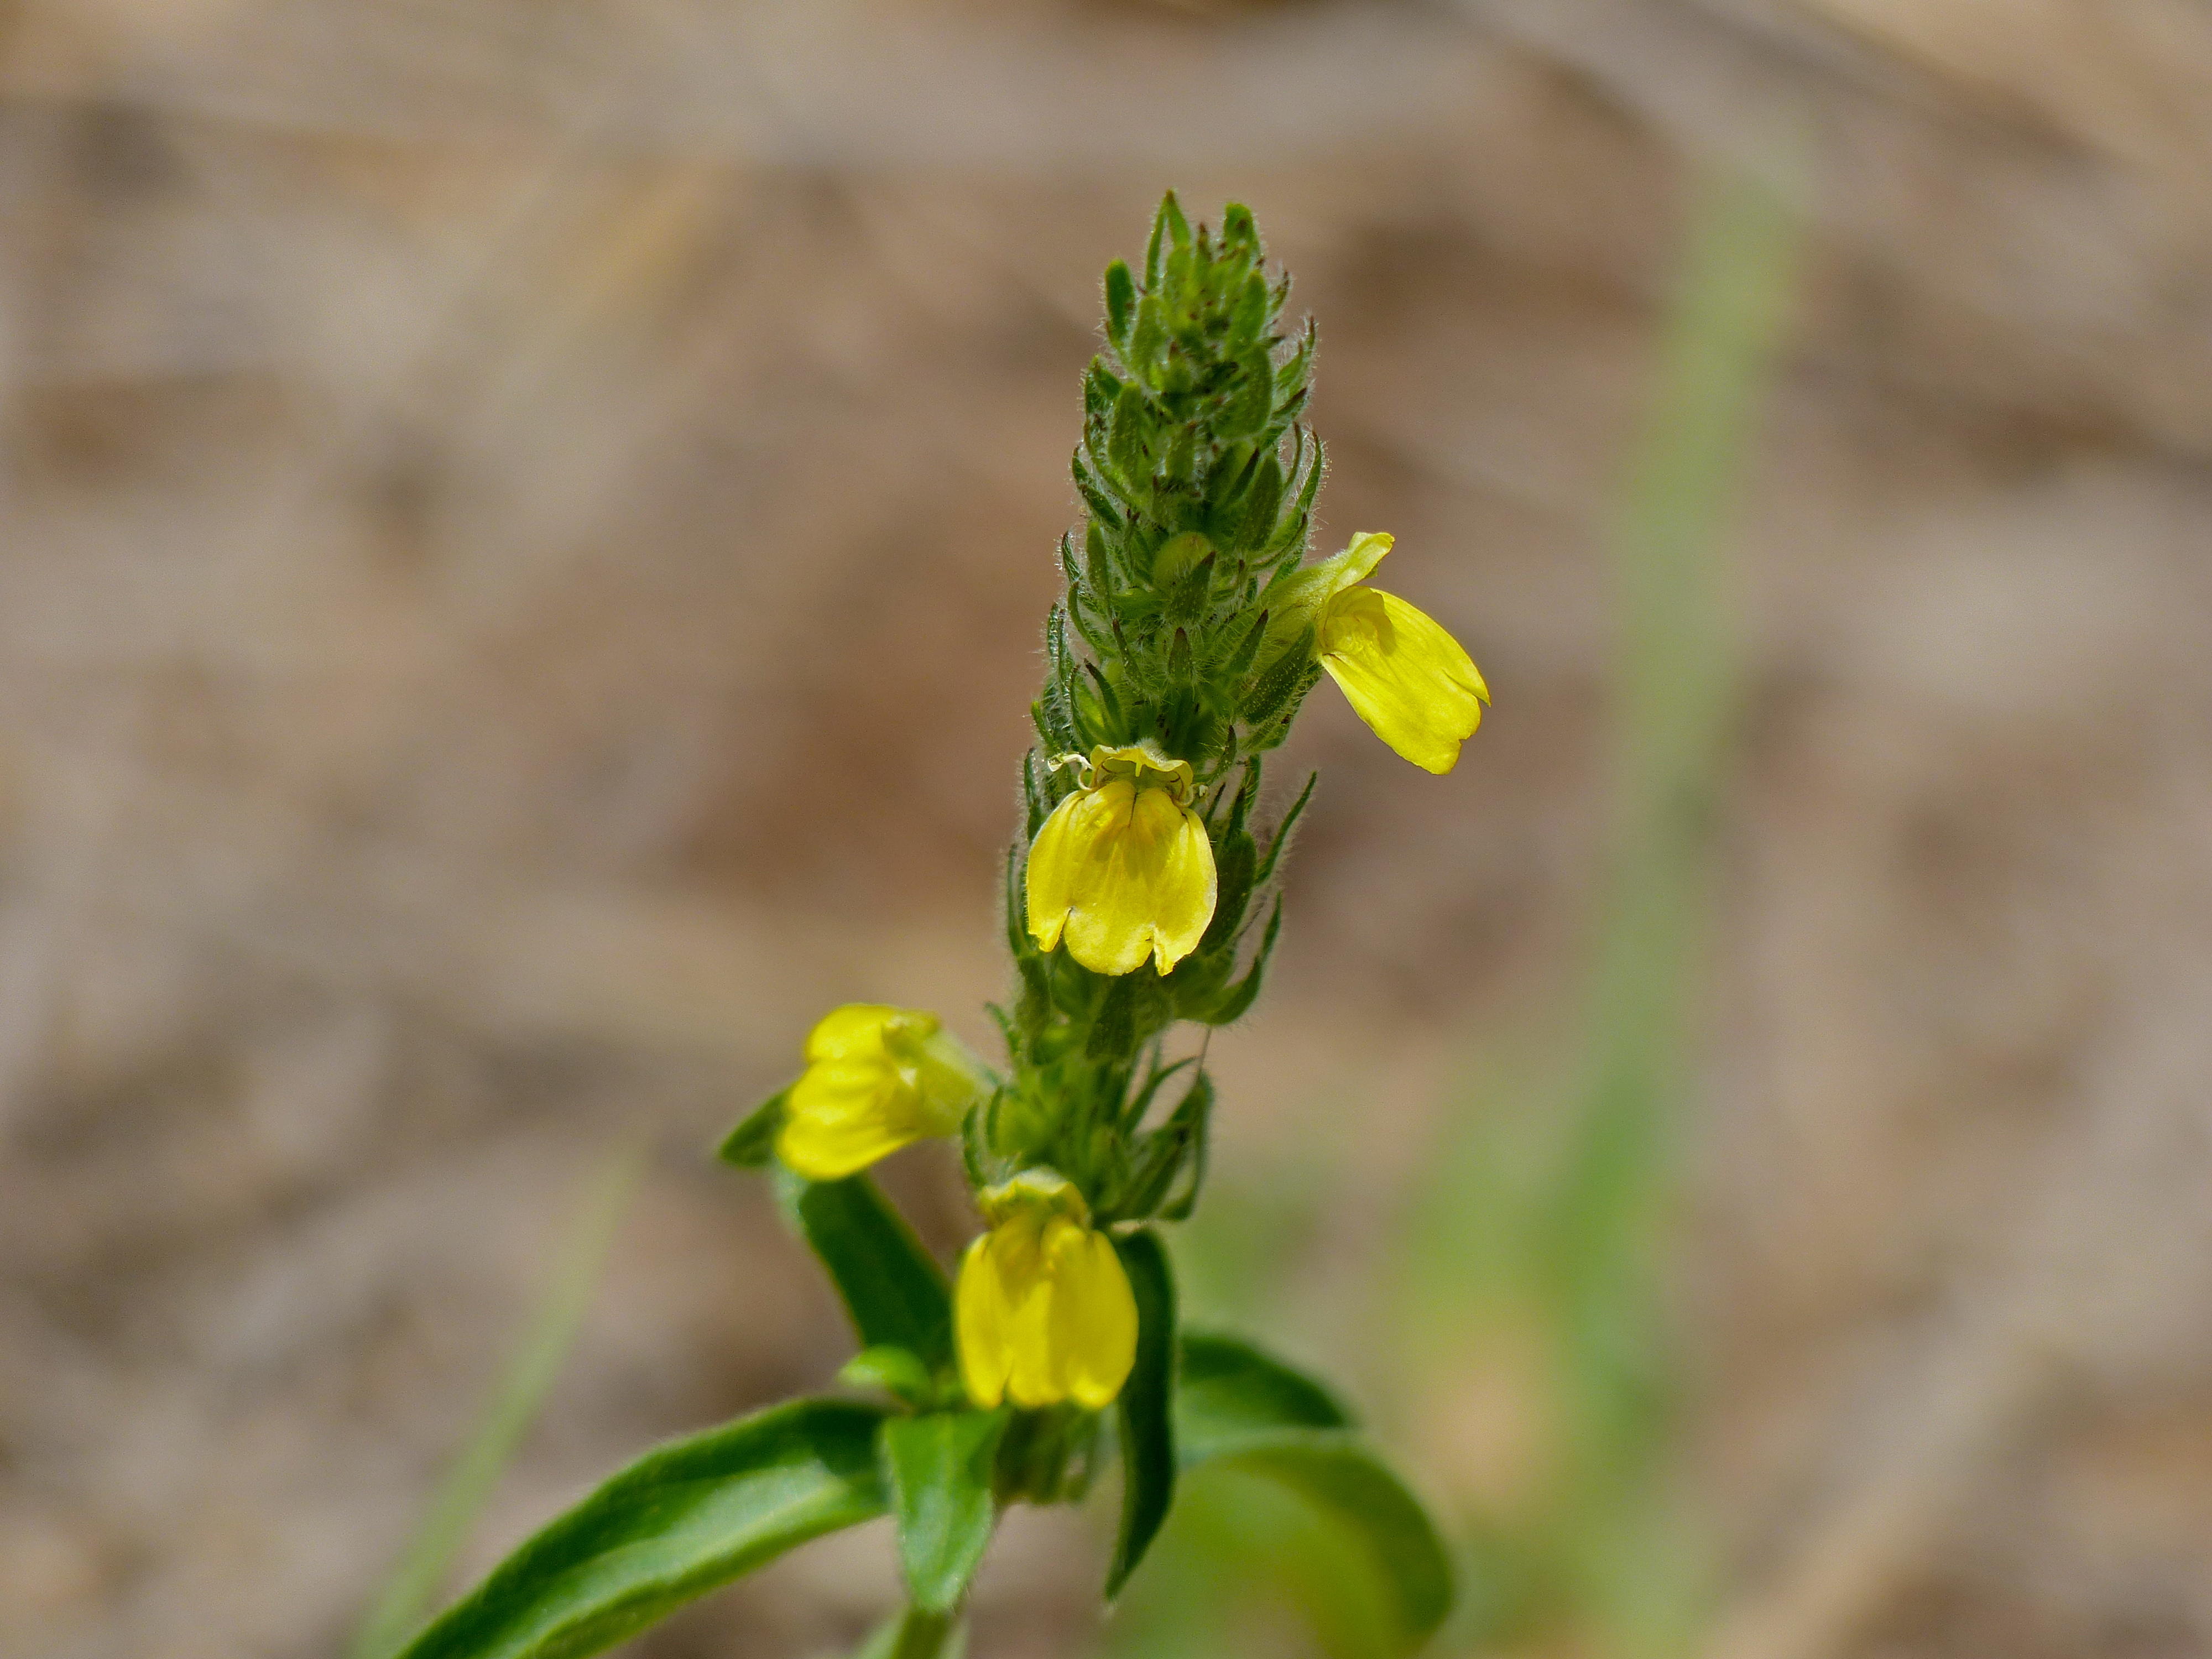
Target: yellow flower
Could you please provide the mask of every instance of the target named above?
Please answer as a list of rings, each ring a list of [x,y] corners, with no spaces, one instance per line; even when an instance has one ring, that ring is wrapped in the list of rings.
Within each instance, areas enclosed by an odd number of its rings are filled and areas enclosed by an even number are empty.
[[[1448,773],[1455,764],[1462,742],[1476,732],[1490,694],[1480,672],[1459,642],[1430,617],[1395,595],[1359,586],[1394,544],[1388,534],[1358,532],[1343,553],[1297,573],[1271,602],[1270,642],[1288,642],[1312,624],[1316,656],[1364,722],[1402,757],[1435,774]]]
[[[848,1005],[834,1010],[816,1025],[805,1045],[808,1068],[789,1091],[776,1144],[777,1154],[788,1167],[813,1181],[842,1179],[917,1139],[953,1133],[981,1086],[975,1065],[929,1012],[872,1005]]]
[[[1072,1399],[1088,1410],[1101,1410],[1117,1396],[1134,1362],[1138,1314],[1129,1281],[1109,1237],[1088,1225],[1088,1206],[1073,1185],[1054,1171],[1033,1169],[981,1194],[979,1201],[991,1229],[970,1245],[962,1262],[956,1294],[957,1333],[963,1381],[975,1405],[988,1410],[1009,1395],[1019,1407],[1037,1408]]]
[[[1030,933],[1040,948],[1049,951],[1063,940],[1076,962],[1097,973],[1121,976],[1139,969],[1150,955],[1163,975],[1198,945],[1212,918],[1218,896],[1215,863],[1205,825],[1188,804],[1194,791],[1194,769],[1148,743],[1116,748],[1095,746],[1088,758],[1070,755],[1054,763],[1079,766],[1083,787],[1060,803],[1040,830],[1029,855],[1025,900]]]

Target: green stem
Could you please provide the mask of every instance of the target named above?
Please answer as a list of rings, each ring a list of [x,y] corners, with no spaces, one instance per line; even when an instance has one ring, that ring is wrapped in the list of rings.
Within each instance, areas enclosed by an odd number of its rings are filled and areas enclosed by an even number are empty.
[[[957,1614],[932,1613],[909,1603],[900,1614],[880,1627],[857,1656],[857,1659],[939,1659],[956,1645],[951,1640],[958,1623]]]

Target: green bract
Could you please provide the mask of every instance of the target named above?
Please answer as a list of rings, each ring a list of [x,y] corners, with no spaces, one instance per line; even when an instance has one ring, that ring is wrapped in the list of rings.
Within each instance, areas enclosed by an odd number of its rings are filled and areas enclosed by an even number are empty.
[[[1199,1055],[1169,1056],[1171,1026],[1228,1024],[1251,1007],[1282,921],[1274,878],[1312,780],[1265,835],[1255,830],[1262,754],[1278,744],[1317,675],[1331,567],[1299,576],[1324,456],[1302,425],[1316,336],[1281,325],[1288,277],[1268,275],[1249,213],[1230,206],[1218,234],[1188,224],[1171,194],[1158,214],[1140,274],[1117,261],[1104,277],[1108,354],[1090,366],[1074,477],[1089,514],[1060,549],[1067,589],[1046,622],[1048,680],[1032,710],[1038,741],[1022,767],[1026,822],[1007,865],[1006,927],[1017,994],[997,1015],[1007,1050],[1003,1075],[988,1074],[920,1010],[848,1004],[815,1028],[803,1076],[738,1124],[720,1150],[737,1167],[774,1166],[780,1200],[843,1299],[860,1347],[839,1379],[883,1403],[819,1400],[789,1404],[651,1453],[532,1539],[407,1650],[412,1659],[543,1659],[596,1652],[776,1553],[828,1530],[892,1514],[909,1602],[863,1650],[883,1659],[932,1659],[945,1644],[1005,1506],[1080,1499],[1105,1461],[1119,1462],[1120,1519],[1103,1592],[1115,1595],[1160,1534],[1182,1478],[1209,1464],[1282,1483],[1342,1528],[1346,1568],[1373,1577],[1399,1648],[1419,1646],[1449,1610],[1452,1571],[1434,1528],[1325,1388],[1244,1341],[1180,1331],[1171,1259],[1159,1226],[1188,1215],[1202,1188],[1215,1091]],[[940,1265],[860,1168],[899,1145],[957,1129],[968,1177],[990,1230],[967,1250],[957,1296]]]

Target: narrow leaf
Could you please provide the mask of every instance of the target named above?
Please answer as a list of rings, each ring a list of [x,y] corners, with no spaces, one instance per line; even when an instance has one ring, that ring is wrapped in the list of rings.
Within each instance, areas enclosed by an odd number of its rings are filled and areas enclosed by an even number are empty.
[[[1135,1296],[1139,1326],[1135,1363],[1116,1405],[1124,1475],[1121,1523],[1105,1592],[1109,1600],[1117,1595],[1157,1534],[1172,1504],[1176,1464],[1170,1412],[1176,1353],[1176,1292],[1165,1252],[1157,1236],[1147,1229],[1113,1241]]]
[[[902,1563],[914,1601],[926,1611],[944,1613],[958,1607],[990,1541],[997,1516],[992,1490],[993,1464],[1007,1413],[969,1411],[892,1419],[883,1425],[882,1453],[892,1492]]]
[[[1134,283],[1127,264],[1117,258],[1108,266],[1104,278],[1104,300],[1109,337],[1118,350],[1127,340],[1129,325],[1135,304]]]
[[[1249,833],[1236,827],[1223,835],[1216,857],[1217,897],[1214,914],[1200,941],[1200,951],[1212,951],[1226,943],[1242,925],[1255,881],[1258,857],[1257,845]]]
[[[717,1148],[717,1157],[724,1163],[740,1168],[759,1168],[766,1165],[773,1158],[775,1139],[781,1128],[791,1090],[787,1085],[744,1117],[732,1129]]]
[[[1176,1448],[1181,1465],[1186,1470],[1250,1444],[1281,1429],[1346,1429],[1354,1425],[1348,1411],[1324,1385],[1244,1340],[1220,1334],[1186,1330],[1182,1338],[1182,1366],[1175,1410]]]
[[[877,1346],[863,1349],[839,1369],[838,1382],[851,1387],[879,1389],[909,1404],[919,1406],[929,1403],[936,1389],[936,1382],[918,1356],[905,1348]]]
[[[1164,196],[1159,209],[1159,216],[1165,225],[1171,245],[1178,249],[1188,246],[1192,240],[1191,230],[1175,192],[1171,189]]]
[[[872,1518],[885,1508],[873,1449],[882,1412],[857,1403],[810,1399],[767,1411],[650,1452],[520,1547],[471,1594],[431,1626],[405,1651],[404,1659],[583,1659],[634,1635],[685,1603],[813,1537]]]
[[[1235,1023],[1250,1009],[1263,984],[1265,972],[1279,936],[1282,914],[1282,898],[1277,895],[1260,946],[1243,977],[1222,993],[1218,999],[1202,1013],[1191,1016],[1212,1026],[1225,1026]]]
[[[934,1371],[951,1364],[953,1356],[949,1293],[944,1272],[866,1174],[828,1182],[811,1182],[784,1171],[778,1188],[788,1212],[830,1273],[849,1312],[862,1346],[908,1348]]]
[[[1316,771],[1312,773],[1291,806],[1279,823],[1271,838],[1265,859],[1255,876],[1255,882],[1263,883],[1271,878],[1292,830],[1310,799],[1318,779]]]
[[[1157,1212],[1159,1219],[1176,1222],[1189,1218],[1204,1185],[1210,1153],[1211,1118],[1213,1098],[1210,1083],[1202,1072],[1198,1081],[1207,1084],[1203,1092],[1195,1085],[1170,1123],[1183,1119],[1188,1126],[1188,1151],[1182,1162],[1180,1191],[1166,1200]]]
[[[1139,1090],[1123,1109],[1120,1125],[1126,1134],[1139,1127],[1152,1102],[1165,1082],[1185,1068],[1196,1064],[1198,1056],[1186,1057],[1164,1066],[1155,1065],[1148,1073]]]

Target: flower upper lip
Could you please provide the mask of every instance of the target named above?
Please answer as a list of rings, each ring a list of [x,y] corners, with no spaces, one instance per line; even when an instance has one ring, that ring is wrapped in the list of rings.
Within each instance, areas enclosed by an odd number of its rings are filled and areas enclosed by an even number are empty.
[[[1087,756],[1072,751],[1054,758],[1054,768],[1077,767],[1079,786],[1089,790],[1112,775],[1126,775],[1140,787],[1162,787],[1170,790],[1179,805],[1187,804],[1195,787],[1195,769],[1190,762],[1169,757],[1155,740],[1146,738],[1133,744],[1119,745],[1097,744]]]

